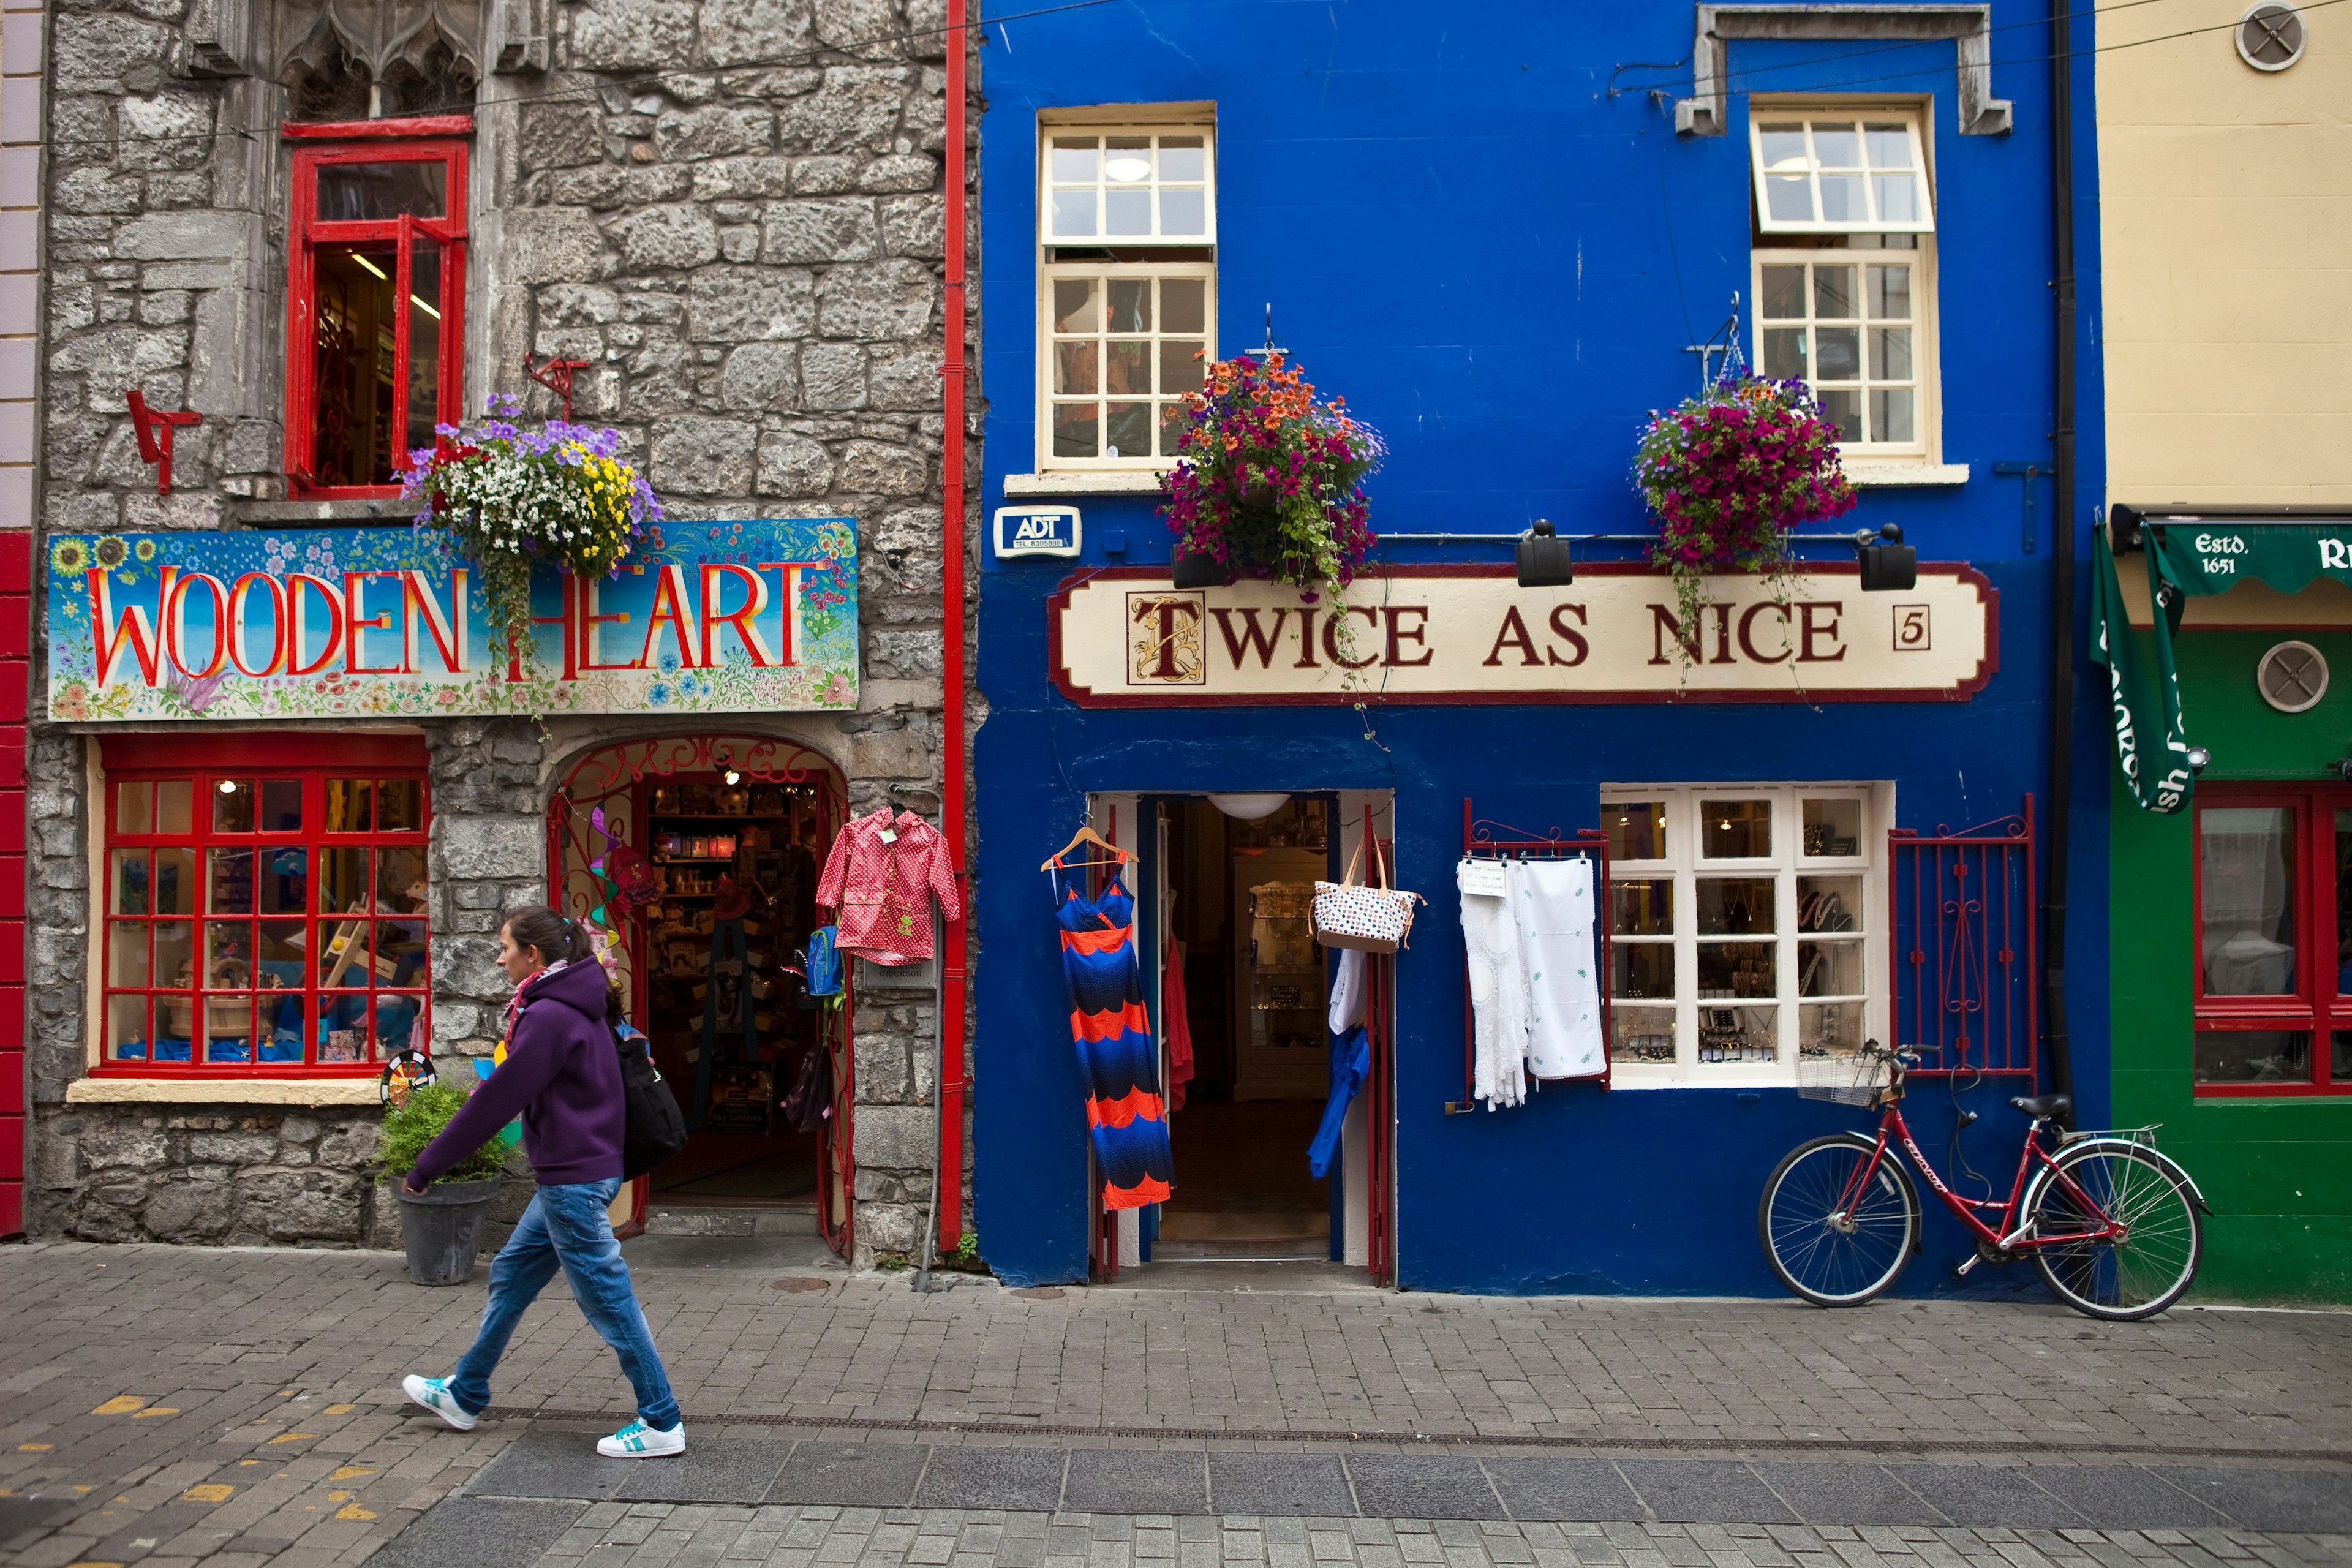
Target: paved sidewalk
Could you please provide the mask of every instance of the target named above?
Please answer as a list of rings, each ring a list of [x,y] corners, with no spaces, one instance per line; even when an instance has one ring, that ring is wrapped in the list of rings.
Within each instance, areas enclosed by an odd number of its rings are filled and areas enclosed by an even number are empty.
[[[1324,1518],[1202,1518],[941,1510],[602,1504],[567,1514],[539,1504],[529,1515],[462,1501],[432,1517],[373,1560],[376,1568],[452,1568],[490,1541],[500,1563],[551,1568],[685,1568],[685,1564],[810,1568],[941,1565],[950,1568],[1475,1568],[1493,1563],[1541,1568],[2339,1568],[2352,1562],[2352,1537],[2219,1531],[1973,1530],[1878,1527],[1534,1523]]]
[[[1780,1464],[2151,1465],[2352,1470],[2352,1315],[2182,1311],[2147,1325],[2098,1325],[2047,1304],[1890,1303],[1834,1314],[1780,1301],[1523,1300],[1361,1291],[1003,1290],[988,1285],[917,1298],[903,1276],[639,1265],[639,1289],[700,1450],[783,1456],[793,1442],[915,1447],[1345,1455],[1348,1470],[1387,1454],[1502,1462],[1587,1457],[1618,1466],[1716,1458]],[[410,1415],[396,1394],[400,1373],[445,1371],[470,1335],[484,1291],[410,1287],[394,1255],[52,1245],[0,1249],[0,1560],[49,1568],[83,1561],[295,1568],[361,1560],[470,1486],[519,1436],[625,1417],[625,1388],[606,1350],[558,1289],[526,1317],[496,1390],[495,1419],[463,1436]],[[461,1496],[446,1507],[535,1510],[569,1531],[592,1502],[542,1488],[536,1503]],[[1177,1511],[1139,1495],[1119,1515]],[[977,1519],[967,1508],[938,1507],[922,1517]],[[1960,1567],[1921,1541],[1928,1568]],[[2110,1517],[2116,1529],[2166,1522]]]

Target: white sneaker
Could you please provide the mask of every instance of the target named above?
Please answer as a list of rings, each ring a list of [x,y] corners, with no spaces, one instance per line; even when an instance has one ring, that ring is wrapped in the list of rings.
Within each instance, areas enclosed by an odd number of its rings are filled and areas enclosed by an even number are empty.
[[[425,1378],[412,1374],[404,1379],[403,1387],[406,1397],[413,1403],[436,1413],[451,1427],[462,1431],[472,1430],[478,1423],[478,1416],[464,1411],[448,1390],[446,1378]]]
[[[680,1456],[686,1449],[686,1435],[682,1422],[667,1430],[651,1427],[641,1420],[632,1422],[611,1436],[599,1439],[596,1450],[604,1457],[625,1458]]]

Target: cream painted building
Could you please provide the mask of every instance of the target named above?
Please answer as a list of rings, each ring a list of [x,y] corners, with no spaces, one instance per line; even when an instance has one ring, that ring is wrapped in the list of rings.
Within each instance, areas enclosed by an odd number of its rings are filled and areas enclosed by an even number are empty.
[[[2352,9],[2305,6],[2294,20],[2247,17],[2244,0],[2159,0],[2099,14],[2096,86],[2103,279],[2098,326],[2105,351],[2110,498],[2130,503],[2352,503]],[[2283,68],[2257,69],[2242,55],[2242,34],[2273,64],[2288,40],[2263,47],[2264,24],[2302,29],[2300,55]]]

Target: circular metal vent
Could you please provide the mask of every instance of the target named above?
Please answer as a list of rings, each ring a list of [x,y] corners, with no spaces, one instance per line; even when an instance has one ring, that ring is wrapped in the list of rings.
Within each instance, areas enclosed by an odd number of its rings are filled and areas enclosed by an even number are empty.
[[[2329,682],[2329,668],[2324,656],[2314,647],[2302,641],[2284,641],[2269,649],[2258,665],[2257,680],[2262,695],[2270,705],[2282,712],[2299,713],[2314,707],[2325,697]]]
[[[2262,0],[2244,14],[2234,33],[2237,50],[2247,64],[2261,71],[2280,71],[2294,64],[2305,53],[2308,40],[2308,22],[2294,6],[2273,0]]]

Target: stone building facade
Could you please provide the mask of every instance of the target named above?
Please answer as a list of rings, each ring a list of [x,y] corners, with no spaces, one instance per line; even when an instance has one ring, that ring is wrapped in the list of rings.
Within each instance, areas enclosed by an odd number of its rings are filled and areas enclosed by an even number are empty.
[[[37,520],[47,534],[366,524],[406,514],[396,500],[318,500],[287,473],[289,121],[470,115],[463,382],[469,412],[493,393],[520,397],[531,416],[556,411],[554,394],[524,375],[525,360],[575,359],[574,416],[615,426],[676,519],[853,516],[860,521],[863,688],[855,714],[732,715],[727,729],[782,736],[826,757],[845,779],[852,814],[899,795],[936,816],[941,772],[941,495],[946,44],[940,0],[70,0],[51,11]],[[315,1103],[299,1087],[113,1096],[91,1078],[96,730],[36,719],[29,749],[30,1231],[95,1238],[383,1246],[393,1237],[390,1203],[368,1183],[374,1104]],[[549,790],[592,747],[658,729],[650,719],[430,721],[434,1048],[446,1058],[488,1054],[506,986],[491,965],[500,910],[545,897]],[[917,1247],[932,1154],[932,1001],[875,992],[855,1014],[859,1257]],[[172,493],[160,496],[125,407],[134,389],[154,408],[195,410],[203,422],[178,431]]]

